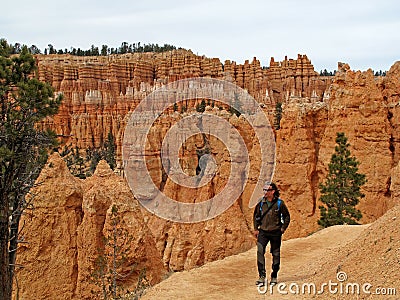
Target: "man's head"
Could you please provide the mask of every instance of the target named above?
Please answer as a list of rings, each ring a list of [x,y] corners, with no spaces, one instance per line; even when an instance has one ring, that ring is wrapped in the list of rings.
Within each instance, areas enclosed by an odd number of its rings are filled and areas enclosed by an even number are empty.
[[[280,193],[278,188],[277,187],[275,183],[271,182],[266,182],[264,185],[263,190],[265,197],[266,197],[271,200],[272,199],[275,197],[279,197]]]

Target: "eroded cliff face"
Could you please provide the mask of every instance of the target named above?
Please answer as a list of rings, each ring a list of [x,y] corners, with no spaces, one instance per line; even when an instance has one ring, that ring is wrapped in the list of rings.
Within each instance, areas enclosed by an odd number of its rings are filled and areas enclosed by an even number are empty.
[[[393,183],[398,181],[398,175],[397,171],[399,162],[398,154],[399,150],[399,71],[400,63],[396,62],[384,78],[373,77],[372,69],[364,72],[351,70],[348,65],[339,63],[338,71],[327,91],[323,102],[310,103],[303,99],[287,103],[283,109],[281,129],[277,131],[277,165],[275,177],[289,203],[294,215],[291,232],[296,235],[303,235],[307,232],[317,229],[316,222],[319,218],[319,183],[323,182],[328,172],[328,165],[334,152],[336,132],[344,132],[349,139],[351,154],[355,156],[360,163],[359,168],[360,173],[366,174],[368,182],[362,187],[366,197],[360,200],[359,208],[363,214],[362,222],[367,223],[376,219],[398,202],[398,192]]]
[[[330,92],[328,123],[321,143],[319,165],[322,175],[326,174],[327,166],[326,161],[331,156],[334,143],[332,139],[336,132],[345,132],[351,146],[352,155],[356,156],[360,162],[359,171],[367,176],[367,182],[363,189],[366,195],[361,201],[359,207],[363,213],[365,222],[369,222],[382,215],[389,208],[391,199],[390,194],[390,173],[394,163],[390,142],[393,129],[388,118],[389,111],[388,102],[384,100],[383,93],[385,88],[382,78],[375,79],[372,70],[364,72],[352,72],[348,65],[339,65],[339,71],[331,87]]]
[[[23,220],[22,234],[28,243],[22,244],[18,251],[18,264],[25,266],[17,271],[20,297],[24,299],[94,299],[101,294],[102,282],[94,283],[97,274],[102,271],[108,273],[104,265],[95,265],[103,255],[98,251],[105,249],[105,238],[112,237],[113,227],[112,207],[118,208],[119,225],[130,238],[118,243],[117,271],[124,277],[118,277],[118,286],[133,290],[136,284],[140,272],[146,269],[146,276],[150,283],[157,283],[166,272],[153,236],[144,221],[141,209],[123,179],[113,173],[104,161],[100,162],[93,177],[85,181],[72,176],[62,158],[56,153],[49,160],[38,179],[38,186],[32,190],[34,209]],[[103,279],[107,281],[110,276],[106,274]],[[122,254],[127,260],[121,259]],[[123,238],[120,233],[118,239]]]
[[[108,132],[112,132],[117,142],[117,155],[121,157],[121,145],[127,118],[142,99],[158,88],[176,80],[193,77],[209,77],[229,81],[247,90],[261,106],[273,125],[276,103],[283,103],[283,112],[280,129],[276,131],[277,159],[275,178],[282,188],[282,196],[293,208],[294,214],[293,225],[288,232],[289,237],[303,235],[316,228],[316,221],[319,217],[318,204],[319,193],[318,186],[325,178],[329,161],[334,151],[336,132],[343,131],[349,139],[352,153],[360,162],[360,172],[366,173],[368,181],[364,189],[366,196],[360,203],[360,208],[364,214],[363,222],[369,222],[380,216],[392,205],[393,197],[390,189],[393,169],[398,164],[399,118],[398,106],[399,70],[398,63],[394,64],[386,77],[374,77],[372,71],[352,71],[348,65],[340,63],[335,77],[321,77],[315,72],[310,60],[304,55],[278,62],[271,58],[270,68],[262,68],[256,58],[243,64],[227,61],[223,64],[217,59],[198,56],[184,49],[158,54],[150,53],[119,55],[104,57],[75,57],[67,55],[37,56],[40,80],[50,81],[57,91],[64,94],[64,100],[58,115],[42,124],[52,128],[62,135],[64,143],[81,148],[98,147],[104,142]],[[158,133],[152,140],[151,144],[158,147],[161,138],[171,125],[168,116],[186,111],[192,112],[201,100],[195,98],[191,101],[181,102],[165,111],[164,121],[158,123],[153,131]],[[156,182],[174,191],[173,195],[178,198],[186,192],[163,181],[158,149],[154,149],[153,157],[148,164]],[[251,212],[246,203],[255,185],[254,179],[249,181],[239,203],[249,225],[251,222]],[[253,138],[252,128],[242,123],[235,127],[243,129],[245,137]],[[186,153],[190,165],[196,165],[197,158],[194,150]],[[214,145],[214,153],[220,153],[221,145]],[[252,155],[252,160],[256,162],[259,152]],[[252,151],[258,148],[255,142]],[[228,174],[218,174],[222,177]]]
[[[44,168],[38,180],[46,184],[38,186],[32,193],[34,205],[34,210],[25,216],[21,221],[22,234],[28,233],[24,239],[28,242],[20,244],[18,251],[17,262],[25,267],[17,270],[16,275],[18,279],[19,295],[24,296],[29,299],[40,298],[49,299],[56,295],[64,294],[66,299],[72,299],[76,289],[78,273],[77,252],[78,243],[77,236],[77,230],[82,220],[82,207],[83,189],[80,180],[71,175],[64,162],[60,158],[58,161],[50,160],[51,167]]]
[[[285,106],[280,129],[276,131],[277,149],[276,171],[274,178],[281,190],[282,197],[290,208],[291,216],[291,224],[287,233],[292,237],[303,236],[309,232],[316,230],[319,217],[317,198],[318,184],[322,177],[317,167],[319,161],[321,142],[324,137],[327,124],[328,109],[326,103],[322,102],[312,104],[308,102],[292,102]]]
[[[322,100],[326,89],[330,82],[331,78],[321,78],[314,70],[310,60],[304,55],[299,55],[296,60],[286,58],[282,63],[271,60],[271,67],[267,69],[262,68],[259,61],[255,58],[251,62],[247,61],[242,65],[227,60],[223,65],[218,58],[207,58],[203,56],[198,56],[189,51],[183,50],[176,50],[169,52],[157,54],[151,53],[115,55],[104,57],[79,57],[67,55],[41,55],[36,57],[38,66],[38,76],[40,80],[50,82],[57,92],[64,94],[64,100],[57,116],[46,121],[44,125],[50,126],[59,134],[64,136],[63,142],[83,149],[91,147],[99,147],[107,137],[108,132],[112,132],[118,142],[117,147],[120,152],[123,132],[125,127],[124,118],[130,111],[134,110],[140,101],[158,87],[180,79],[195,77],[207,77],[229,81],[248,91],[258,102],[266,104],[270,112],[274,111],[276,102],[288,102],[291,97],[307,97],[313,101]],[[188,104],[182,103],[178,104],[177,112],[182,111],[182,105],[187,110],[194,107],[198,103],[194,101]]]
[[[104,161],[100,162],[93,176],[84,180],[72,176],[62,158],[56,152],[51,157],[38,179],[39,186],[32,190],[35,209],[24,218],[22,234],[28,243],[21,245],[18,255],[18,264],[24,266],[17,273],[20,298],[28,299],[98,299],[102,293],[102,279],[109,285],[111,279],[108,268],[100,260],[105,258],[108,265],[113,265],[112,252],[116,250],[117,287],[132,291],[136,288],[140,276],[144,274],[150,284],[154,284],[166,277],[168,272],[188,269],[250,249],[254,244],[254,240],[246,225],[246,221],[238,204],[233,205],[222,215],[212,220],[195,224],[179,224],[162,219],[144,210],[133,196],[125,180],[114,173]],[[117,243],[113,242],[116,231]],[[102,278],[101,272],[106,273]]]

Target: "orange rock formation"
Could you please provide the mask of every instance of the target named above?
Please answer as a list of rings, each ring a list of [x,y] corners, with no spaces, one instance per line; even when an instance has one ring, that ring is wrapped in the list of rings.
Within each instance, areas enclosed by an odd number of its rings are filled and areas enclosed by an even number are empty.
[[[18,264],[25,266],[17,271],[20,298],[29,299],[99,299],[102,287],[101,283],[94,284],[94,273],[101,271],[96,263],[100,256],[99,249],[105,249],[104,238],[112,236],[113,228],[112,209],[117,207],[118,224],[128,238],[118,244],[118,268],[117,287],[132,291],[135,289],[140,272],[146,271],[146,278],[151,284],[155,284],[165,277],[169,271],[188,269],[247,250],[255,244],[247,227],[245,218],[241,212],[238,204],[234,205],[223,214],[212,220],[196,224],[178,224],[161,219],[143,210],[134,197],[124,179],[114,173],[104,161],[100,162],[93,176],[85,180],[81,180],[71,175],[65,163],[56,152],[49,160],[38,179],[41,184],[33,190],[35,210],[23,220],[24,226],[22,234],[29,243],[21,244],[18,255]]]
[[[300,234],[305,231],[300,228],[311,230],[319,216],[318,205],[319,192],[318,184],[323,181],[327,173],[328,164],[334,151],[336,132],[344,132],[349,139],[351,152],[361,163],[359,167],[360,172],[366,174],[368,182],[363,188],[366,197],[361,199],[359,207],[363,214],[363,222],[368,223],[380,216],[395,204],[398,200],[398,193],[393,182],[398,180],[398,176],[395,171],[399,163],[399,139],[398,135],[399,113],[400,109],[398,96],[400,63],[396,62],[392,67],[385,78],[374,78],[372,70],[363,72],[350,70],[349,65],[339,63],[339,69],[332,83],[326,91],[325,100],[311,105],[307,102],[291,102],[286,104],[281,124],[281,129],[277,131],[277,162],[276,179],[281,185],[283,192],[292,203],[292,208],[298,212],[298,226],[291,229]]]
[[[116,55],[104,57],[79,57],[67,55],[41,55],[37,57],[39,80],[50,82],[57,92],[63,93],[64,99],[58,115],[52,119],[47,120],[47,124],[65,137],[65,142],[74,144],[80,148],[99,147],[110,131],[117,137],[121,137],[124,127],[123,119],[129,111],[132,111],[141,100],[156,88],[173,81],[191,77],[207,77],[228,80],[247,90],[258,102],[268,104],[271,112],[277,102],[287,102],[294,98],[305,97],[314,102],[322,99],[330,79],[320,78],[314,70],[310,60],[304,55],[299,55],[297,60],[289,59],[279,63],[271,59],[271,67],[267,69],[262,68],[259,62],[255,57],[252,62],[246,61],[243,65],[228,61],[223,65],[217,58],[212,59],[195,55],[191,51],[181,50],[157,54],[151,53]]]
[[[291,202],[300,221],[292,230],[293,236],[303,235],[316,227],[314,220],[319,217],[317,200],[319,196],[318,185],[325,177],[328,163],[333,152],[336,132],[344,131],[352,147],[352,153],[361,162],[360,171],[367,175],[368,182],[364,190],[367,196],[359,205],[364,213],[364,222],[371,221],[382,215],[392,204],[392,196],[390,191],[393,169],[398,163],[399,119],[398,105],[399,69],[398,63],[394,65],[384,78],[375,78],[371,70],[364,72],[350,70],[350,66],[340,63],[336,77],[321,77],[315,72],[310,60],[304,55],[278,62],[271,58],[270,68],[262,68],[256,58],[243,64],[227,61],[222,65],[219,60],[195,55],[190,51],[176,50],[158,54],[151,53],[116,55],[105,57],[77,57],[66,55],[37,56],[40,79],[50,81],[57,91],[64,94],[63,104],[58,115],[44,123],[64,136],[64,142],[84,148],[101,146],[110,130],[117,139],[117,153],[121,155],[121,143],[128,113],[134,109],[141,100],[156,88],[173,81],[185,78],[199,76],[216,78],[230,81],[247,90],[263,107],[273,123],[276,102],[284,103],[280,130],[276,130],[277,154],[276,180],[282,185],[283,197]],[[194,108],[199,100],[180,104],[177,110],[181,111],[184,105]],[[254,185],[250,182],[243,197],[250,194]],[[161,170],[157,170],[157,162],[154,166],[155,178],[159,178]],[[249,221],[251,212],[243,210]],[[170,122],[165,123],[158,126],[170,126]],[[165,133],[168,128],[159,130]]]

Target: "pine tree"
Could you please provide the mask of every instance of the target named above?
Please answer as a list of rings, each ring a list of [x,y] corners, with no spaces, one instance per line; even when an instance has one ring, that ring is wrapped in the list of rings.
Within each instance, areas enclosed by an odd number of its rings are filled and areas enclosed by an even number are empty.
[[[275,119],[274,121],[275,129],[278,130],[280,129],[280,124],[282,117],[282,104],[281,102],[277,102],[275,108]]]
[[[14,273],[18,244],[21,239],[19,235],[19,224],[22,213],[29,203],[26,197],[36,180],[47,158],[47,150],[55,145],[55,136],[53,132],[39,130],[36,124],[45,118],[56,113],[61,102],[61,97],[54,97],[54,91],[49,84],[41,82],[35,78],[36,65],[33,57],[26,46],[23,46],[19,54],[11,56],[10,46],[5,39],[0,39],[0,170],[1,174],[0,181],[0,299],[11,299],[11,290]]]
[[[366,182],[366,175],[358,173],[358,168],[359,162],[352,156],[348,148],[350,146],[344,133],[337,133],[335,152],[332,156],[329,166],[329,172],[325,183],[319,186],[322,195],[320,199],[324,206],[319,206],[321,215],[318,224],[325,228],[333,225],[348,224],[358,224],[357,221],[361,219],[362,215],[360,211],[354,207],[359,203],[359,199],[365,196],[360,189]]]
[[[196,111],[199,112],[203,113],[205,111],[206,105],[205,99],[202,99],[201,103],[196,105]]]
[[[115,140],[113,134],[110,132],[109,132],[107,137],[107,141],[104,146],[104,157],[107,162],[112,170],[114,170],[116,166],[116,151]]]
[[[229,107],[229,111],[232,115],[235,114],[238,118],[241,114],[241,112],[240,112],[243,108],[242,109],[242,104],[239,98],[239,95],[236,91],[234,94],[234,98],[231,102]]]
[[[120,286],[118,286],[118,282],[121,278],[125,278],[133,274],[135,265],[128,261],[127,255],[130,251],[131,244],[134,237],[130,235],[126,228],[117,206],[114,203],[109,214],[110,227],[106,229],[106,233],[103,240],[103,247],[98,249],[98,255],[95,261],[94,269],[91,274],[91,278],[94,283],[101,288],[103,300],[112,299],[121,299],[120,297],[123,292]],[[91,292],[96,295],[96,290]]]

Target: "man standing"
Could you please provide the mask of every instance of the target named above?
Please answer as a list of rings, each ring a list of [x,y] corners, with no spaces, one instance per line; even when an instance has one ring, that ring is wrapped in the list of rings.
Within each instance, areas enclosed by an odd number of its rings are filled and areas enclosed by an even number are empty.
[[[253,218],[254,226],[254,234],[257,239],[257,263],[259,278],[256,282],[257,285],[264,285],[266,277],[265,258],[265,252],[268,242],[270,242],[270,252],[272,255],[272,271],[270,284],[273,285],[277,283],[277,274],[280,268],[280,251],[282,235],[290,224],[290,214],[285,204],[279,197],[280,193],[275,183],[270,183],[266,183],[263,188],[264,195],[256,206],[254,212]]]

